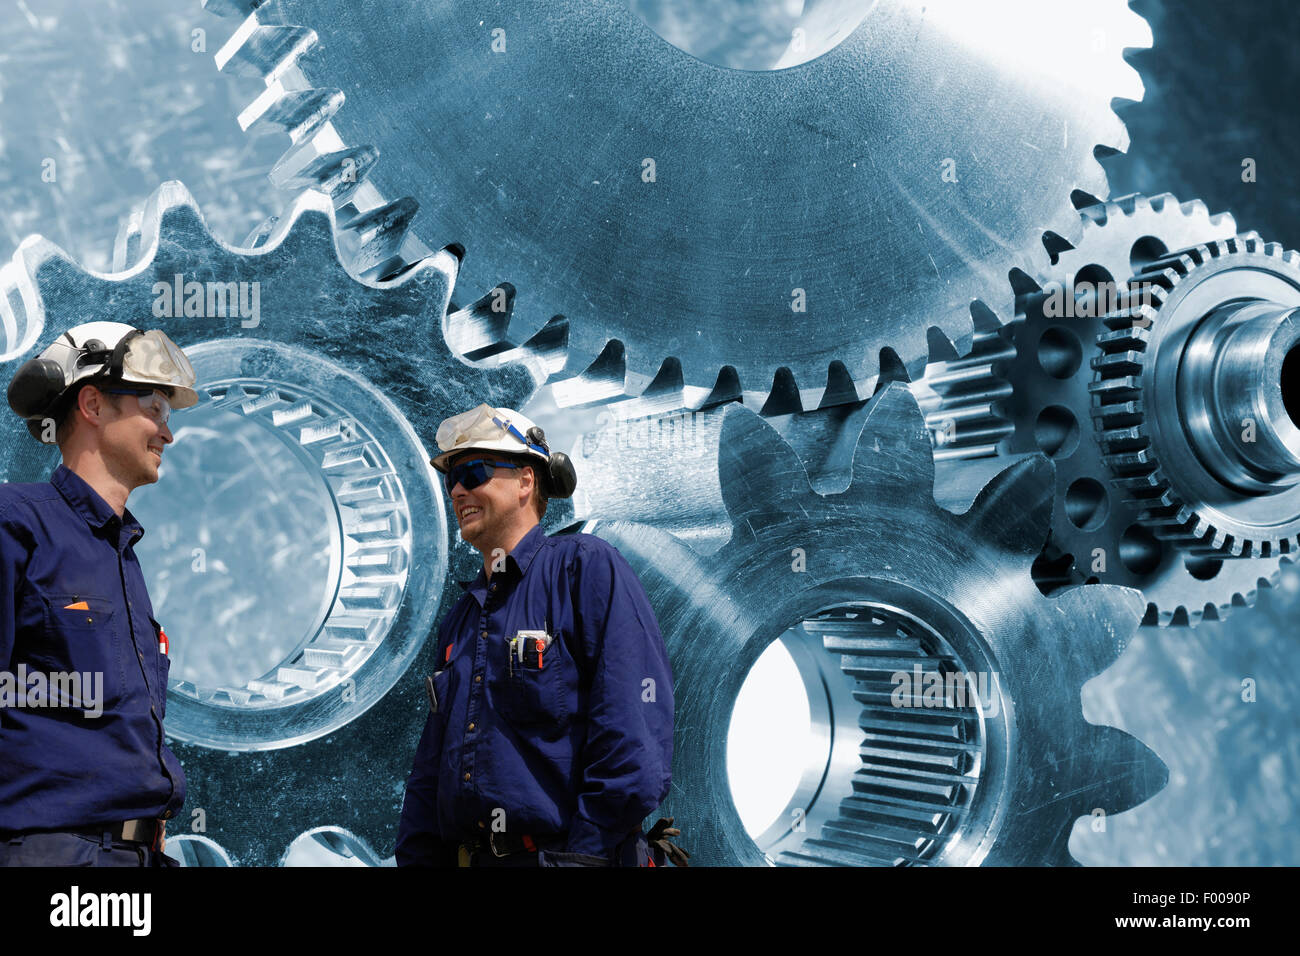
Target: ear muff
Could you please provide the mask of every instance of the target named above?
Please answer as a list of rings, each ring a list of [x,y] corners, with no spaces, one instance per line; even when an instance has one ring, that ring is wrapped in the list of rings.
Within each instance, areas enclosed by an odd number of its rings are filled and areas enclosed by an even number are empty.
[[[545,438],[544,430],[537,426],[532,426],[526,433],[526,441],[545,449],[548,456],[547,483],[547,496],[553,498],[570,498],[576,488],[577,480],[576,471],[568,456],[562,452],[551,452]]]
[[[561,498],[570,498],[576,488],[577,480],[576,471],[568,456],[562,452],[552,452],[549,457],[549,471],[548,478],[552,497]]]
[[[7,392],[8,403],[14,412],[29,422],[49,413],[52,407],[65,390],[66,385],[62,368],[58,362],[45,358],[35,358],[24,363],[10,382]]]

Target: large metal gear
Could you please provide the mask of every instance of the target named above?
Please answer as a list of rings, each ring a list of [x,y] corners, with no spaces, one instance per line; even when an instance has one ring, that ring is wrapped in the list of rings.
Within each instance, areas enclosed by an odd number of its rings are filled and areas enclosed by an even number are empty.
[[[988,483],[965,514],[955,516],[933,502],[933,455],[921,412],[906,388],[894,383],[872,401],[856,445],[850,483],[841,493],[816,494],[796,454],[763,419],[740,407],[727,407],[717,457],[730,540],[707,555],[658,528],[616,520],[585,526],[619,547],[647,589],[669,648],[675,676],[676,725],[673,788],[662,812],[688,822],[693,860],[713,865],[1069,864],[1068,835],[1077,816],[1119,813],[1149,797],[1167,782],[1163,763],[1125,732],[1085,722],[1079,701],[1082,684],[1114,661],[1141,618],[1144,601],[1130,589],[1101,585],[1043,597],[1029,571],[1046,534],[1052,506],[1052,465],[1041,457],[1013,465]],[[786,813],[761,837],[747,836],[728,788],[725,729],[748,669],[772,641],[783,640],[804,678],[814,725],[821,738]],[[923,698],[921,685],[954,687],[949,675],[967,675],[971,697]]]
[[[229,247],[214,239],[185,188],[170,182],[153,195],[139,219],[120,236],[115,258],[131,267],[110,274],[87,272],[46,239],[30,237],[0,273],[7,373],[69,327],[102,316],[163,329],[187,352],[197,372],[200,403],[172,419],[176,442],[165,451],[158,486],[138,490],[130,505],[148,531],[138,547],[156,615],[172,636],[167,729],[191,783],[187,812],[202,811],[202,828],[242,864],[262,864],[323,815],[379,846],[391,841],[411,752],[424,718],[419,681],[399,680],[417,659],[442,605],[461,596],[455,582],[478,558],[449,534],[441,485],[428,462],[427,442],[443,417],[481,402],[516,407],[528,401],[556,357],[556,342],[514,354],[514,363],[481,368],[450,343],[487,342],[493,321],[471,310],[446,314],[460,251],[442,250],[389,281],[358,281],[339,262],[333,204],[318,192],[301,195],[260,249]],[[19,420],[9,415],[0,433],[0,480],[43,481],[58,462],[57,449],[33,441]],[[571,521],[565,501],[548,510],[548,527]]]
[[[993,10],[961,0],[890,0],[812,5],[806,15],[830,36],[846,22],[860,23],[840,45],[809,63],[773,72],[720,69],[664,42],[621,0],[468,0],[421,4],[316,0],[204,0],[209,11],[247,18],[216,57],[221,69],[262,78],[267,87],[239,116],[249,132],[286,132],[292,145],[272,174],[275,182],[329,190],[354,232],[352,248],[365,269],[390,268],[424,248],[408,229],[421,209],[420,234],[438,244],[477,237],[462,272],[476,288],[502,279],[515,284],[526,330],[562,313],[574,323],[566,374],[626,372],[617,387],[633,395],[677,380],[707,396],[837,388],[876,376],[884,347],[919,373],[931,325],[963,349],[970,338],[972,300],[1001,307],[1005,276],[988,264],[1010,260],[1046,265],[1050,251],[1079,232],[1071,193],[1105,195],[1105,179],[1094,154],[1128,147],[1112,101],[1141,99],[1142,85],[1123,52],[1150,45],[1150,30],[1123,0],[1060,3],[1008,0]]]
[[[1147,624],[1193,624],[1251,603],[1295,551],[1300,517],[1300,434],[1295,427],[1295,358],[1285,364],[1300,334],[1289,311],[1300,305],[1300,273],[1293,255],[1238,230],[1230,215],[1210,215],[1202,202],[1134,196],[1083,208],[1083,238],[1036,278],[1013,272],[1019,320],[984,337],[970,356],[934,367],[921,384],[949,479],[983,456],[1046,453],[1056,462],[1057,502],[1050,544],[1037,571],[1044,587],[1090,579],[1138,588],[1148,596]]]

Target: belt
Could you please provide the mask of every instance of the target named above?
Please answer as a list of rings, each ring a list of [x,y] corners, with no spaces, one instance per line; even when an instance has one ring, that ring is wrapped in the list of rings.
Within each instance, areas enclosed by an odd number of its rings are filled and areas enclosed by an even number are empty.
[[[160,849],[166,821],[149,818],[138,819],[79,827],[69,827],[54,829],[38,829],[0,832],[0,841],[42,833],[72,833],[102,839],[106,831],[114,842],[145,844],[155,849]]]
[[[458,849],[459,865],[466,866],[471,865],[473,857],[478,854],[488,854],[497,858],[503,858],[522,853],[535,853],[540,845],[545,848],[562,844],[566,838],[563,834],[535,838],[526,834],[522,835],[500,832],[494,832],[486,834],[476,834],[460,843]]]
[[[71,832],[75,832],[85,835],[100,837],[107,831],[115,841],[147,844],[155,848],[159,846],[165,825],[165,821],[149,818],[144,818],[85,827],[71,828]]]

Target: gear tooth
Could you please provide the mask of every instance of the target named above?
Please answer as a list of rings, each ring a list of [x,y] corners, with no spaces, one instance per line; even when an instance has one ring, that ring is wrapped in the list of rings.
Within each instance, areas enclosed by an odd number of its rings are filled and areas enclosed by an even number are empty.
[[[971,302],[970,311],[973,327],[976,337],[987,334],[998,333],[1005,325],[995,310],[985,303],[979,300]]]
[[[1008,273],[1008,277],[1013,293],[1016,297],[1032,295],[1041,292],[1042,288],[1037,280],[1024,271],[1018,268],[1012,268]]]
[[[354,234],[359,244],[358,252],[352,257],[351,268],[354,273],[365,279],[380,279],[398,271],[406,265],[401,250],[419,207],[414,199],[405,197],[357,215],[339,227]]]
[[[1009,466],[996,475],[982,488],[965,516],[971,536],[995,545],[1006,554],[1020,556],[1030,562],[1041,552],[1051,526],[1055,493],[1055,466],[1045,456],[1033,455]]]
[[[1126,215],[1132,217],[1141,212],[1145,212],[1153,209],[1158,212],[1163,206],[1164,199],[1169,194],[1162,194],[1156,197],[1152,197],[1138,193],[1118,198],[1115,202]],[[1160,204],[1156,205],[1156,199]]]
[[[873,394],[882,390],[892,382],[907,384],[912,383],[912,378],[901,360],[892,348],[885,347],[880,350],[879,357],[879,372]]]
[[[180,181],[168,181],[161,184],[144,202],[140,219],[142,236],[146,246],[151,246],[159,234],[164,220],[180,211],[190,215],[201,223],[204,231],[210,233],[198,204],[190,192]]]
[[[23,356],[39,339],[44,329],[44,306],[33,282],[35,271],[41,263],[56,255],[66,259],[66,255],[52,243],[40,236],[32,236],[20,243],[11,260],[0,267],[0,362]]]
[[[1209,536],[1211,548],[1217,553],[1221,553],[1228,557],[1237,558],[1251,558],[1252,542],[1224,533],[1218,529],[1207,525],[1210,532]]]
[[[769,393],[759,414],[768,417],[790,414],[796,414],[804,411],[801,395],[793,374],[789,368],[782,366],[776,370]]]
[[[700,408],[709,408],[719,405],[742,401],[743,392],[738,373],[734,366],[726,365],[719,370],[713,387]]]
[[[444,336],[453,352],[468,361],[479,361],[495,355],[509,347],[507,332],[511,319],[516,292],[514,286],[508,283],[499,283],[496,287],[468,306],[448,313],[444,321]]]
[[[266,0],[202,0],[202,6],[204,10],[217,16],[242,18],[251,14],[266,2]]]
[[[214,56],[218,70],[241,76],[260,78],[270,82],[292,67],[302,55],[317,42],[317,33],[310,28],[294,25],[264,25],[259,23],[255,16],[250,16]]]
[[[287,156],[277,164],[271,175],[272,183],[281,188],[294,190],[307,189],[320,190],[330,195],[335,205],[346,203],[366,180],[379,158],[379,151],[370,144],[333,151],[316,156],[300,166],[298,156]]]
[[[812,494],[806,471],[793,449],[764,418],[739,404],[725,408],[719,443],[718,470],[721,492],[728,514],[736,527],[745,526],[753,531],[769,522],[764,516],[793,496],[806,497]]]
[[[1169,779],[1168,766],[1151,748],[1129,733],[1113,726],[1092,726],[1091,735],[1099,771],[1106,775],[1106,798],[1112,803],[1106,808],[1109,813],[1122,812],[1138,805],[1153,797],[1167,786]]]
[[[826,408],[839,405],[852,404],[861,400],[852,377],[843,363],[837,360],[828,365],[826,386],[819,404],[818,408]]]
[[[660,367],[650,382],[641,394],[642,399],[651,400],[663,397],[680,395],[684,387],[684,380],[681,362],[676,358],[670,356],[661,363]]]
[[[142,240],[142,227],[144,211],[142,206],[136,206],[121,223],[114,241],[111,269],[114,273],[126,271],[138,261],[143,251]]]
[[[851,480],[846,494],[877,496],[886,489],[933,505],[934,458],[924,416],[916,399],[907,387],[898,383],[892,383],[872,398],[862,422],[853,453]]]
[[[1135,52],[1153,47],[1154,41],[1153,31],[1149,22],[1137,11],[1132,8],[1130,0],[1121,0],[1121,16],[1129,22],[1123,30],[1125,38],[1123,48],[1126,52],[1131,51]]]
[[[1176,196],[1170,192],[1164,192],[1147,196],[1147,201],[1151,209],[1160,214],[1165,213],[1168,207],[1179,207],[1185,214],[1190,203],[1184,204],[1180,204]]]
[[[522,344],[520,360],[538,364],[544,371],[544,379],[556,374],[566,366],[568,357],[569,325],[567,318],[563,316],[554,316]],[[501,357],[504,361],[511,358],[510,353]]]
[[[954,344],[941,329],[936,326],[931,326],[926,329],[927,338],[928,364],[953,361],[959,357],[958,351]]]
[[[241,128],[252,136],[261,136],[276,133],[285,133],[295,145],[308,139],[321,129],[338,111],[346,100],[342,90],[327,88],[314,88],[303,90],[285,90],[276,83],[269,87],[238,115],[238,121]]]
[[[1235,218],[1231,213],[1225,212],[1210,215],[1209,224],[1217,230],[1227,233],[1236,233],[1236,228]]]
[[[624,344],[618,340],[613,339],[608,341],[594,360],[578,374],[554,383],[553,390],[557,403],[562,407],[608,400],[624,394],[626,383],[626,362]]]

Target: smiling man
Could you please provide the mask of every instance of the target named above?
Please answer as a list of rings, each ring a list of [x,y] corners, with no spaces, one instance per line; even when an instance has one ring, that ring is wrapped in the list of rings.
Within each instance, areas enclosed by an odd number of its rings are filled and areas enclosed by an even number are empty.
[[[445,866],[647,865],[675,849],[662,838],[674,834],[663,820],[647,837],[640,824],[668,793],[672,750],[672,679],[664,644],[649,602],[632,569],[612,545],[587,533],[547,536],[539,525],[550,497],[570,497],[576,485],[576,472],[564,453],[550,451],[542,430],[516,411],[482,406],[444,421],[437,436],[441,453],[430,462],[442,473],[461,534],[483,557],[482,570],[440,624],[434,651],[435,673],[426,682],[431,708],[407,785],[396,847],[397,864]]]
[[[194,372],[183,352],[160,330],[145,332],[116,322],[91,322],[70,330],[18,370],[8,389],[8,401],[35,439],[58,445],[63,460],[48,483],[0,484],[0,668],[25,675],[81,674],[103,690],[99,715],[83,699],[40,699],[33,686],[20,687],[15,703],[0,710],[0,865],[158,866],[175,864],[162,851],[163,822],[177,814],[185,798],[185,774],[164,741],[168,640],[154,616],[134,548],[144,532],[125,504],[132,489],[157,481],[164,448],[173,441],[169,412],[196,404]]]

